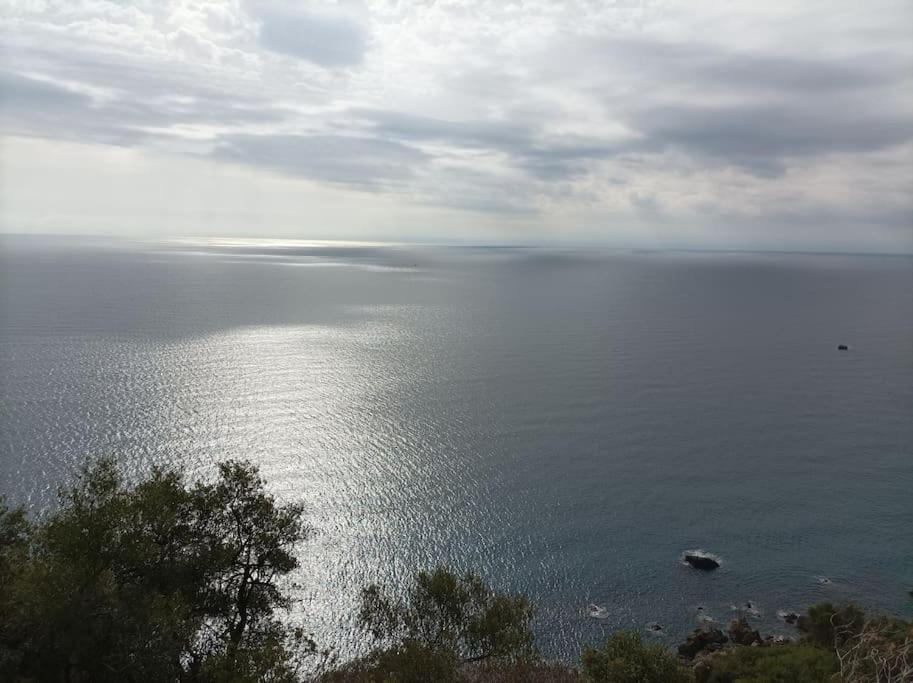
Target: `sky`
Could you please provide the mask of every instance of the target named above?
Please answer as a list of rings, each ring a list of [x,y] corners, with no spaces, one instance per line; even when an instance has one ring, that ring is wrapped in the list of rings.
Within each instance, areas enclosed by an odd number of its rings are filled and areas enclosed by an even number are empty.
[[[913,252],[913,4],[909,0],[619,1],[402,0],[326,1],[242,0],[0,0],[0,231],[154,236],[225,236],[514,243],[581,242],[633,247]]]

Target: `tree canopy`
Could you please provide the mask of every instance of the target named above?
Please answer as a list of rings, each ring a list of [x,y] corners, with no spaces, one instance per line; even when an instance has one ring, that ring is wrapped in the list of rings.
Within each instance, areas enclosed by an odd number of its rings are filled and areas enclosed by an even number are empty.
[[[281,505],[267,493],[255,467],[238,461],[221,464],[215,480],[189,485],[175,469],[155,468],[147,479],[133,485],[126,482],[111,459],[94,461],[83,468],[72,485],[60,490],[60,507],[37,524],[30,526],[21,510],[0,509],[0,679],[55,681],[293,681],[299,658],[314,648],[310,641],[276,615],[290,604],[279,581],[297,567],[296,545],[307,536],[300,505]]]

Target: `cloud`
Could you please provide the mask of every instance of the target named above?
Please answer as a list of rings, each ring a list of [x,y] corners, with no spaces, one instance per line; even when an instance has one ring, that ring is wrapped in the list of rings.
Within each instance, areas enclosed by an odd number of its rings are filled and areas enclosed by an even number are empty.
[[[832,220],[855,206],[858,225],[878,225],[899,244],[908,242],[901,225],[913,212],[913,53],[900,26],[913,26],[913,10],[904,2],[881,0],[865,11],[849,0],[835,0],[829,8],[778,3],[727,5],[725,12],[712,3],[649,2],[617,5],[580,0],[540,5],[461,0],[447,3],[403,3],[392,0],[261,0],[166,0],[126,5],[95,0],[49,3],[9,0],[0,21],[6,54],[0,74],[0,133],[177,155],[174,164],[197,162],[263,175],[262,183],[306,181],[330,194],[355,191],[408,212],[434,206],[449,226],[460,225],[459,210],[497,221],[525,220],[531,228],[619,232],[629,219],[638,225],[717,224],[757,237],[762,214],[812,225],[820,215],[820,239],[846,242],[851,225]]]
[[[309,179],[360,187],[370,189],[408,179],[427,158],[422,152],[406,145],[377,139],[332,135],[230,135],[220,138],[213,154],[217,158],[245,164],[251,164]]]
[[[913,119],[889,112],[869,111],[859,108],[843,108],[831,110],[821,106],[809,107],[802,103],[791,105],[738,105],[718,107],[698,106],[671,106],[641,112],[631,120],[645,140],[645,148],[678,148],[705,162],[718,162],[740,167],[762,176],[775,175],[785,172],[790,160],[842,153],[866,153],[901,145],[913,138]]]
[[[307,9],[296,3],[252,3],[251,10],[260,22],[259,38],[262,45],[269,50],[305,60],[324,67],[349,67],[359,65],[364,58],[367,45],[367,33],[364,26],[351,14],[339,8]]]

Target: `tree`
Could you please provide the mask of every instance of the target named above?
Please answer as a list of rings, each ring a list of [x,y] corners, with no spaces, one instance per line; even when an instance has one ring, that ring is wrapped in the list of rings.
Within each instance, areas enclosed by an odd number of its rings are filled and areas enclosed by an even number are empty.
[[[594,683],[690,683],[691,675],[670,651],[658,644],[644,645],[638,632],[622,631],[614,634],[599,648],[585,648],[581,656],[581,663],[585,678]]]
[[[391,598],[382,587],[373,584],[363,591],[360,623],[380,643],[397,647],[417,645],[434,652],[448,652],[466,664],[488,660],[511,661],[531,657],[535,654],[533,643],[534,637],[530,627],[533,611],[526,598],[495,593],[478,577],[471,574],[460,576],[441,568],[429,572],[418,572],[404,599]]]
[[[222,465],[215,480],[188,486],[176,469],[158,468],[135,486],[125,482],[112,459],[87,463],[72,486],[60,490],[58,510],[30,528],[21,513],[0,507],[0,672],[2,680],[83,681],[294,681],[298,658],[314,650],[312,641],[277,618],[277,611],[288,607],[289,599],[280,589],[279,580],[297,567],[293,548],[307,536],[300,505],[279,505],[268,492],[254,465],[234,461]]]

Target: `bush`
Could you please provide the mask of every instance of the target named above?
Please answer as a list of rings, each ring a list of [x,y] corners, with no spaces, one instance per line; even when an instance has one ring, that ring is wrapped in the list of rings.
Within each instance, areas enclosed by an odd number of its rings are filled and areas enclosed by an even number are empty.
[[[737,647],[708,659],[710,667],[709,683],[816,683],[831,683],[833,676],[838,670],[837,659],[832,653],[822,649],[805,645],[776,645],[767,647]]]
[[[477,668],[464,668],[463,674],[465,683],[580,683],[581,679],[576,671],[562,664],[537,661],[520,661],[500,664],[486,664]]]
[[[425,683],[431,681],[443,683],[455,683],[461,680],[459,669],[459,661],[452,650],[447,648],[432,649],[414,640],[406,640],[388,648],[376,650],[367,656],[346,665],[321,677],[321,683]]]
[[[913,681],[913,624],[894,618],[880,617],[868,621],[859,633],[841,643],[836,653],[840,663],[841,680],[845,683],[875,683],[899,681]]]
[[[581,657],[583,672],[587,680],[597,683],[687,683],[692,679],[690,673],[669,650],[660,645],[644,645],[639,634],[635,632],[619,632],[611,636],[599,649],[586,648]]]
[[[841,645],[847,640],[859,634],[865,623],[865,614],[852,603],[838,608],[829,603],[821,603],[810,607],[807,615],[800,616],[797,625],[799,631],[803,633],[803,642],[825,648],[832,649]]]

